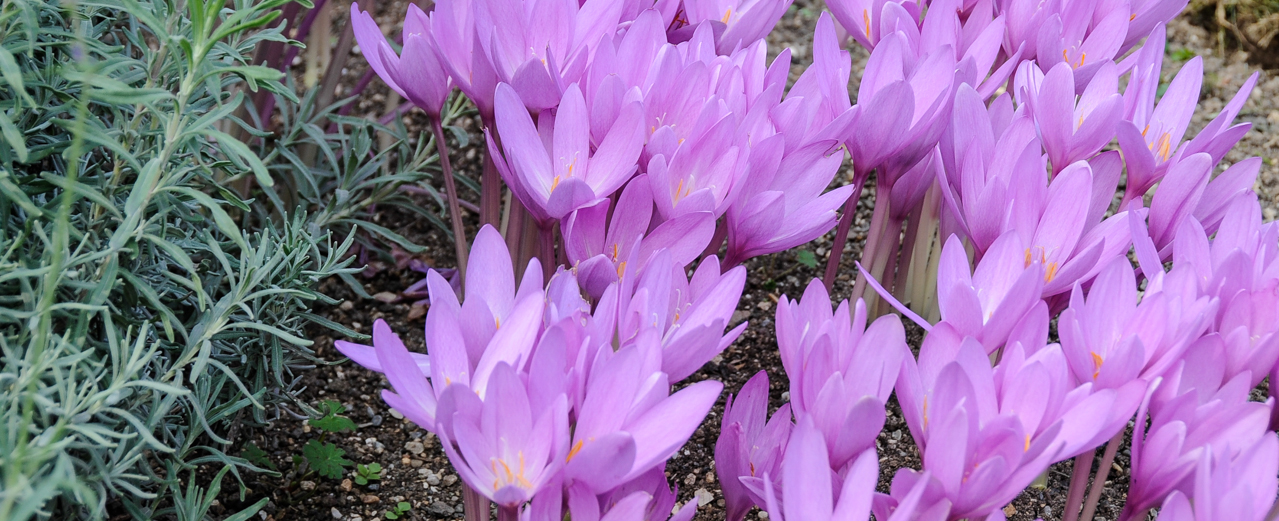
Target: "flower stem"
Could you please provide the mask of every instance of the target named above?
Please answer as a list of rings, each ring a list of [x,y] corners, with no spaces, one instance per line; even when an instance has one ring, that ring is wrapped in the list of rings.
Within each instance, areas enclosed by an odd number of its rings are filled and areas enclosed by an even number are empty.
[[[498,521],[519,521],[520,518],[518,506],[498,506]]]
[[[920,238],[921,222],[923,218],[923,211],[926,201],[920,204],[913,209],[908,219],[900,250],[900,260],[896,268],[900,282],[895,284],[895,287],[888,288],[897,299],[906,305],[911,305],[908,299],[908,289],[911,285],[912,277],[914,273],[913,264],[915,260],[916,244]]]
[[[875,204],[867,235],[867,242],[862,251],[862,261],[876,261],[878,249],[885,233],[885,228],[887,224],[889,207],[888,194],[890,188],[877,181],[876,185]],[[863,296],[867,284],[864,276],[859,274],[849,299],[854,300]],[[878,277],[883,268],[872,264],[870,268],[871,275]],[[870,301],[866,306],[870,309]]]
[[[1075,458],[1074,464],[1062,521],[1077,521],[1080,506],[1082,502],[1085,488],[1091,472],[1091,466],[1097,449],[1093,448]]]
[[[466,483],[462,484],[464,503],[464,513],[465,521],[488,521],[490,518],[489,512],[490,508],[490,503],[487,498],[470,488]]]
[[[501,213],[501,178],[491,155],[494,150],[489,150],[484,156],[483,168],[481,182],[481,192],[480,217],[481,225],[486,224],[499,225]],[[500,139],[492,116],[483,116],[482,122],[490,131],[494,141],[500,145]]]
[[[1117,449],[1123,440],[1126,429],[1122,429],[1107,445],[1097,473],[1095,477],[1086,502],[1085,501],[1080,521],[1088,521],[1092,519],[1101,495],[1108,473],[1116,455]]]
[[[556,267],[555,234],[555,227],[552,221],[545,224],[539,224],[538,228],[539,240],[539,248],[538,257],[540,258],[544,277],[544,283],[549,281],[554,272]]]
[[[832,290],[833,284],[837,275],[843,251],[846,245],[849,232],[865,180],[862,176],[856,176],[853,182],[856,186],[844,206],[843,213],[839,222],[828,260],[823,280],[828,293]]]
[[[464,281],[466,277],[466,265],[468,257],[468,244],[461,216],[456,187],[448,151],[445,145],[443,131],[440,119],[434,116],[431,121],[445,185],[448,202],[458,269]]]

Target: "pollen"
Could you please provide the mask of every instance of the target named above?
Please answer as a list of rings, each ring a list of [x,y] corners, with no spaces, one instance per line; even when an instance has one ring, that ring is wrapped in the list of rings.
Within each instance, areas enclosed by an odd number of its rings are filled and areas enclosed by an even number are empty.
[[[614,243],[612,249],[611,260],[615,262],[617,261],[619,254],[619,245],[616,243]]]
[[[1134,20],[1135,20],[1136,14],[1134,13],[1130,15],[1130,22]]]
[[[560,182],[561,177],[559,176],[554,176],[550,189],[550,192],[554,192]]]
[[[500,323],[500,317],[495,317],[495,329],[500,329],[501,324]]]
[[[866,35],[867,39],[871,39],[871,25],[870,21],[869,12],[866,8],[863,11],[863,17]]]
[[[1031,443],[1031,436],[1032,435],[1029,434],[1025,435],[1024,443],[1024,447],[1023,451],[1025,452],[1028,451]]]
[[[625,272],[627,263],[623,260],[618,266],[617,270],[618,278],[622,278]]]
[[[573,446],[567,456],[566,462],[571,461],[576,454],[581,450],[584,444],[584,440],[579,440]]]
[[[1095,352],[1090,352],[1091,357],[1093,361],[1095,370],[1094,369],[1093,378],[1095,381],[1099,375],[1100,369],[1102,366],[1104,361],[1101,355],[1100,355]]]
[[[1079,68],[1083,67],[1086,60],[1086,53],[1081,52],[1081,54],[1080,59],[1078,65],[1074,68]]]
[[[732,13],[732,9],[730,8],[728,9],[727,9],[724,15],[721,20],[724,23],[728,23],[730,19]]]

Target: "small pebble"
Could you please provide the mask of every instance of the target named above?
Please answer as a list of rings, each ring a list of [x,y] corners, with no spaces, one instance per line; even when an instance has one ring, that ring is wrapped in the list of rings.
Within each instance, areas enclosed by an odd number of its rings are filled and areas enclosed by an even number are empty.
[[[316,484],[311,481],[302,481],[300,484],[302,490],[313,490],[316,488]]]
[[[429,512],[437,515],[444,516],[452,515],[455,512],[453,507],[441,501],[434,501],[428,508]]]
[[[373,298],[384,303],[391,303],[398,299],[398,296],[394,293],[386,291],[373,294]]]
[[[759,510],[757,517],[760,519],[768,519],[769,517],[769,513],[763,510]]]
[[[340,511],[335,507],[333,507],[330,512],[331,516],[335,519],[342,519],[342,515]]]
[[[401,420],[405,418],[404,417],[403,414],[398,411],[394,409],[390,409],[390,414],[393,418]]]
[[[698,504],[698,507],[704,507],[712,502],[714,499],[713,495],[707,490],[703,488],[695,490],[694,496],[697,500]]]
[[[410,441],[405,444],[404,448],[408,451],[413,454],[419,454],[423,453],[425,449],[424,444],[418,441]]]
[[[365,495],[361,496],[361,501],[366,504],[378,503],[381,500],[377,496],[369,494],[371,495]]]
[[[767,300],[765,300],[758,303],[757,307],[762,310],[767,311],[771,308],[772,303]]]
[[[339,309],[343,311],[351,311],[354,307],[353,301],[348,300],[343,302],[339,305]]]
[[[1004,516],[1010,517],[1016,514],[1017,511],[1014,505],[1010,504],[1003,508]]]
[[[425,475],[425,479],[427,483],[433,486],[441,484],[441,479],[437,475],[432,472],[428,470]]]
[[[341,482],[340,489],[345,492],[349,492],[352,489],[353,485],[352,481],[349,479],[345,479]]]
[[[454,484],[458,479],[456,475],[448,474],[441,478],[442,482],[445,486],[450,486]]]
[[[697,478],[696,474],[689,473],[686,477],[684,481],[685,484],[690,486],[696,483],[696,478]]]

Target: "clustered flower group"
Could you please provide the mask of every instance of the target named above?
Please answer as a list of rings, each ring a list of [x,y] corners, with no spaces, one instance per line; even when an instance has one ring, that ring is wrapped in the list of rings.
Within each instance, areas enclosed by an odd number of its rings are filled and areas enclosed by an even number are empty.
[[[410,4],[398,50],[356,4],[351,11],[357,41],[374,71],[436,123],[453,87],[474,102],[486,127],[488,151],[478,233],[470,246],[459,236],[460,286],[432,270],[427,277],[426,354],[411,353],[383,321],[374,325],[373,347],[338,341],[341,352],[388,379],[387,404],[435,435],[467,486],[467,518],[487,520],[491,500],[504,520],[689,520],[698,502],[677,507],[663,471],[715,404],[723,385],[709,379],[671,390],[728,347],[747,325],[727,330],[746,282],[744,260],[800,246],[838,227],[824,282],[815,278],[799,300],[779,299],[774,323],[791,399],[770,417],[768,376],[756,374],[725,407],[714,455],[728,521],[740,521],[757,505],[777,521],[1003,519],[1002,508],[1055,463],[1076,457],[1064,518],[1090,520],[1111,463],[1132,424],[1128,496],[1121,519],[1142,519],[1152,507],[1168,520],[1261,521],[1275,504],[1279,457],[1274,400],[1252,401],[1249,394],[1265,377],[1279,377],[1279,226],[1263,223],[1254,185],[1262,161],[1256,158],[1217,168],[1251,125],[1233,123],[1256,83],[1255,75],[1201,132],[1184,139],[1202,87],[1202,63],[1194,57],[1160,94],[1166,23],[1187,0],[829,0],[813,34],[812,63],[792,84],[789,49],[768,63],[764,37],[790,6],[790,0],[440,0],[429,14]],[[875,491],[879,472],[876,445],[894,389],[923,467],[898,470],[887,493]],[[861,190],[874,173],[875,204],[853,296],[833,309],[830,294]],[[871,51],[853,105],[849,98],[850,40]],[[927,331],[916,356],[890,304]],[[829,188],[849,154],[852,182]],[[1097,476],[1086,491],[1096,451],[1105,446]],[[455,232],[461,233],[455,191],[449,186]],[[512,198],[500,211],[503,184]]]

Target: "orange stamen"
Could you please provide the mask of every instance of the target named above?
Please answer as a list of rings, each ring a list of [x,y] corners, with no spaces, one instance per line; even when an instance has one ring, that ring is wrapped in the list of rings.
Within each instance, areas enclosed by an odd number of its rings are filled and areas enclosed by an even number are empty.
[[[1101,366],[1102,366],[1104,361],[1101,356],[1094,352],[1090,352],[1095,368],[1093,375],[1094,381],[1098,378]]]
[[[869,40],[871,37],[871,29],[869,13],[867,9],[863,9],[863,16],[866,36]]]
[[[580,440],[575,444],[574,444],[567,456],[566,462],[571,461],[576,454],[581,450],[584,444],[584,440]]]
[[[728,23],[732,13],[732,8],[728,8],[721,21],[724,23]]]

